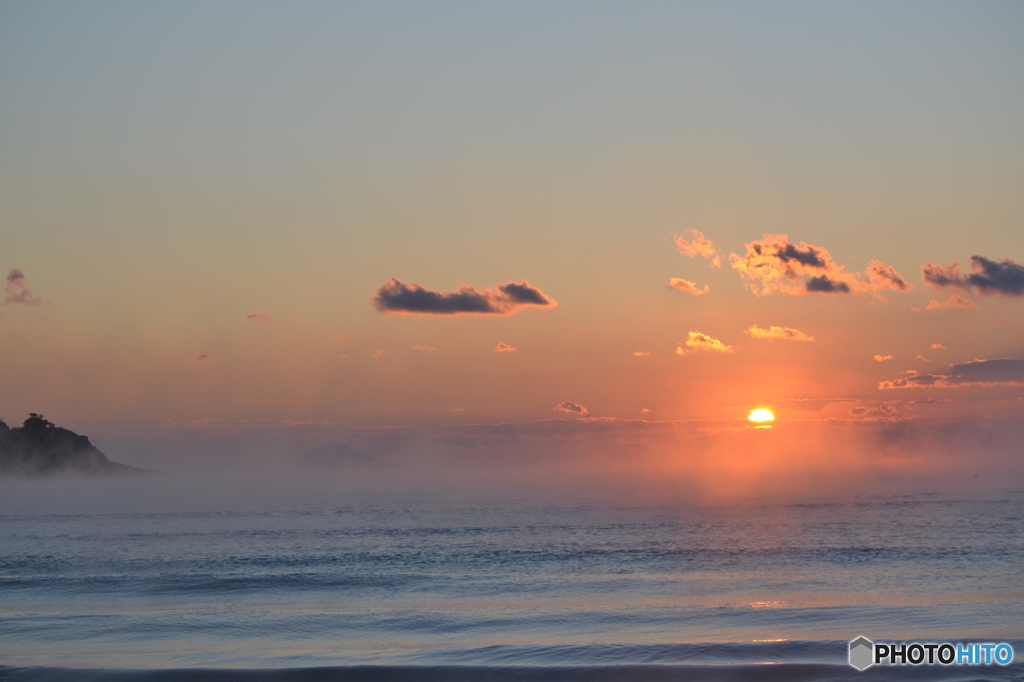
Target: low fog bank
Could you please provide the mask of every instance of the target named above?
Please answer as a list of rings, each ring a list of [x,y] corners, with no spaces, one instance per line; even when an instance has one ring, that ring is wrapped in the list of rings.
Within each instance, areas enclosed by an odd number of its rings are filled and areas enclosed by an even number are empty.
[[[229,434],[194,432],[161,442],[165,456],[145,461],[169,473],[156,476],[103,479],[59,478],[0,481],[0,514],[158,511],[211,511],[312,508],[425,501],[467,503],[680,505],[756,502],[804,502],[899,494],[940,493],[953,496],[991,496],[1024,488],[1024,423],[1017,417],[1004,418],[792,421],[765,429],[738,422],[661,422],[585,419],[449,427],[381,428],[310,434],[241,432],[233,442]],[[333,441],[386,465],[369,467],[302,467],[302,455]]]

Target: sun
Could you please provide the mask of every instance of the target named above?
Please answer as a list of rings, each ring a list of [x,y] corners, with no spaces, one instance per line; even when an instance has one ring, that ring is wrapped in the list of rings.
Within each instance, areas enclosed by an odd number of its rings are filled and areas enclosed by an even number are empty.
[[[772,412],[763,408],[759,408],[752,411],[748,416],[748,421],[759,422],[769,422],[774,421],[775,418]]]

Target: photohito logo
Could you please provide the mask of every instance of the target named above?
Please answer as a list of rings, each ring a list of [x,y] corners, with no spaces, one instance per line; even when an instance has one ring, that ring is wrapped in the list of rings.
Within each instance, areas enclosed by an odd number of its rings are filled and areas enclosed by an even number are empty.
[[[917,642],[889,643],[873,642],[862,636],[849,642],[849,664],[859,670],[864,670],[872,665],[920,665],[924,664],[957,665],[1008,665],[1013,661],[1014,653],[1012,646],[1007,643],[923,643]]]

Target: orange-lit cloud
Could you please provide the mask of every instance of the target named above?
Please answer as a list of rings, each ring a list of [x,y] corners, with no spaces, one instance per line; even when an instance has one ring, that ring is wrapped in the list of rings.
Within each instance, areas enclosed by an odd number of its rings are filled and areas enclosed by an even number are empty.
[[[643,351],[637,351],[632,354],[637,357],[642,357],[649,356],[651,352]]]
[[[553,408],[554,410],[573,414],[577,414],[585,416],[589,414],[587,408],[579,404],[569,401],[564,401]]]
[[[28,288],[26,277],[20,269],[12,267],[7,276],[5,290],[6,296],[4,302],[6,304],[42,305],[46,303],[41,297],[34,296],[30,288]]]
[[[642,408],[641,411],[641,413],[649,413],[652,411],[648,408]]]
[[[935,361],[920,354],[916,356],[917,359],[926,362],[931,362]]]
[[[373,359],[378,359],[382,357],[384,353],[384,349],[379,349],[372,353],[370,357]]]
[[[954,259],[950,265],[944,266],[929,262],[922,266],[922,280],[934,287],[956,287],[966,290],[975,289],[982,294],[997,293],[1013,296],[1024,296],[1024,267],[1007,258],[1002,261],[994,261],[979,255],[975,255],[970,258],[973,272],[968,275],[963,273],[958,261]]]
[[[711,290],[709,285],[705,285],[703,289],[698,288],[695,283],[684,279],[672,277],[668,286],[673,289],[685,292],[694,295],[702,295],[707,293]]]
[[[479,291],[471,285],[460,285],[456,291],[442,292],[428,290],[418,284],[404,282],[392,277],[375,294],[372,303],[381,313],[396,313],[434,315],[455,315],[470,314],[493,315],[510,315],[525,307],[531,306],[551,308],[557,306],[557,302],[527,282],[499,284]]]
[[[777,292],[788,295],[869,293],[880,297],[879,292],[885,289],[906,291],[912,288],[892,267],[876,260],[870,261],[868,268],[862,273],[848,273],[844,267],[835,263],[826,249],[801,242],[794,244],[784,234],[766,234],[762,239],[746,244],[746,254],[742,257],[734,253],[729,258],[733,268],[739,272],[746,286],[756,295],[761,296]]]
[[[716,268],[721,268],[721,258],[719,250],[715,248],[713,242],[705,237],[701,231],[697,230],[688,230],[685,234],[690,236],[688,240],[681,235],[676,235],[675,242],[679,250],[680,254],[692,257],[700,256],[711,261],[710,266]]]
[[[881,355],[877,354],[872,357],[877,361],[882,362],[887,361],[893,359],[893,355]]]
[[[946,347],[940,343],[932,343],[930,347],[932,349],[946,349]]]
[[[247,321],[258,322],[268,322],[272,320],[272,318],[269,314],[258,313],[256,314],[251,314],[246,316]]]
[[[1024,385],[1024,360],[1006,359],[992,359],[988,360],[975,360],[967,363],[951,365],[947,374],[913,374],[897,380],[879,382],[879,389],[917,388],[928,387],[953,388],[963,386]]]
[[[943,308],[978,308],[977,304],[969,300],[963,298],[953,293],[945,302],[940,304],[937,300],[931,299],[926,308],[927,309],[931,310]]]
[[[698,351],[708,351],[726,353],[734,353],[733,347],[725,344],[721,341],[698,331],[692,331],[688,333],[688,339],[677,346],[676,353],[682,355]],[[686,345],[685,349],[681,346]]]
[[[811,342],[815,340],[814,337],[810,336],[803,332],[794,328],[771,326],[767,329],[760,328],[754,325],[743,332],[754,339],[771,340],[785,340]]]
[[[410,350],[419,351],[433,351],[437,350],[437,348],[426,345],[413,345]]]
[[[517,351],[517,348],[511,345],[504,342],[499,342],[492,351],[498,353],[504,353],[513,352]]]

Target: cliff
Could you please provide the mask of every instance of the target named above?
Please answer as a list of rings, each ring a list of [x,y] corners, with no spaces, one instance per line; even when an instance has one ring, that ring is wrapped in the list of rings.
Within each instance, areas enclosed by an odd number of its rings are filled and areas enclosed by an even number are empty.
[[[0,419],[0,476],[45,476],[54,474],[103,475],[137,473],[149,473],[145,470],[110,461],[102,452],[92,445],[87,437],[56,426],[33,412],[21,427],[11,428]]]

